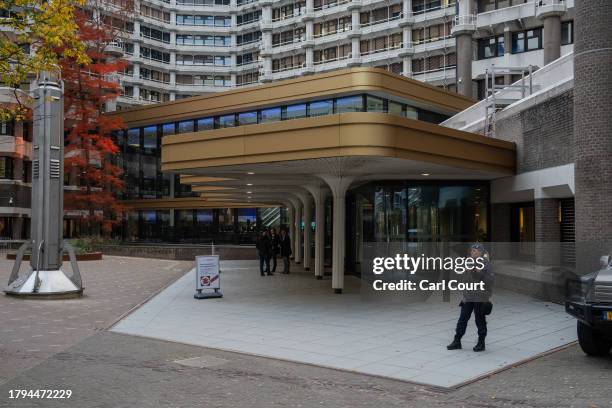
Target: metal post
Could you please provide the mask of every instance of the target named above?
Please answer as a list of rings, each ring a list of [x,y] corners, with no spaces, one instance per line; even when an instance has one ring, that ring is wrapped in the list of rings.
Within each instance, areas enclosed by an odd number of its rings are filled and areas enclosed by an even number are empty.
[[[24,250],[31,246],[30,269],[27,275],[19,276],[19,267],[22,259],[17,260],[5,291],[7,294],[18,295],[55,297],[59,296],[80,295],[83,289],[74,251],[68,242],[63,242],[63,162],[64,158],[63,99],[63,90],[60,82],[51,73],[41,73],[34,97],[33,115],[34,129],[32,161],[32,194],[31,241],[23,245]],[[62,272],[63,254],[66,249],[71,259],[72,273]]]

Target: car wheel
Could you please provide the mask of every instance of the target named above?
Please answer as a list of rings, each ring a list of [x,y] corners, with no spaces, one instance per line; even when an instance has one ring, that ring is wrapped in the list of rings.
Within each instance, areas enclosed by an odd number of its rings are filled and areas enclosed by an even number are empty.
[[[603,333],[580,321],[577,321],[577,327],[578,341],[583,351],[590,356],[603,356],[609,353],[612,346],[612,342],[604,337]]]

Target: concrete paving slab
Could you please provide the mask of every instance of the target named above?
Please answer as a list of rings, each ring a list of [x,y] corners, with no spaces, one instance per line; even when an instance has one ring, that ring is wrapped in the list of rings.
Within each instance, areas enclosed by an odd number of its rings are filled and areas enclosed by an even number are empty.
[[[442,302],[441,296],[433,295],[425,302],[415,303],[365,299],[360,293],[360,279],[346,275],[346,289],[343,295],[332,294],[329,280],[315,280],[311,273],[302,271],[260,278],[256,263],[245,261],[227,261],[222,263],[222,287],[224,299],[193,300],[195,289],[195,271],[189,272],[136,311],[117,324],[112,330],[117,332],[323,366],[443,387],[454,387],[576,341],[575,320],[565,314],[562,306],[538,301],[526,296],[510,292],[496,292],[493,301],[495,305],[493,313],[489,318],[489,339],[485,353],[476,354],[471,349],[476,340],[476,330],[473,319],[463,340],[464,350],[448,351],[445,347],[452,337],[458,313],[459,298],[454,296],[449,304]]]

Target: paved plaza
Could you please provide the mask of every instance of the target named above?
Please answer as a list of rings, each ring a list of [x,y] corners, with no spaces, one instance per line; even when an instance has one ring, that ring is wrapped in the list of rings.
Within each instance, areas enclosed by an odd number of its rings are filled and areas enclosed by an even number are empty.
[[[85,289],[83,297],[69,300],[41,300],[17,298],[0,294],[0,384],[21,372],[39,363],[50,356],[66,349],[87,337],[107,328],[123,315],[156,292],[182,275],[192,267],[192,263],[183,261],[170,261],[135,258],[104,256],[103,261],[88,261],[79,263]],[[4,287],[8,280],[14,261],[6,260],[6,253],[0,253],[0,286]],[[21,268],[26,268],[30,265],[25,261]]]
[[[470,349],[477,339],[473,319],[463,340],[464,350],[447,351],[445,346],[452,338],[458,311],[458,297],[445,304],[437,294],[424,302],[400,302],[381,299],[367,301],[360,293],[360,280],[347,275],[345,295],[332,294],[329,280],[315,280],[310,272],[299,271],[290,275],[277,274],[271,277],[260,277],[255,262],[249,261],[222,262],[222,277],[223,299],[194,300],[195,276],[192,270],[111,329],[116,332],[184,343],[387,377],[431,386],[456,387],[576,341],[575,320],[565,314],[562,306],[544,302],[510,292],[497,291],[493,299],[495,305],[493,314],[490,318],[487,351],[476,354]]]
[[[350,318],[348,325],[355,324],[354,317],[357,312],[366,313],[356,300],[356,281],[349,279],[348,293],[341,296],[330,294],[328,280],[316,281],[307,273],[260,278],[251,263],[225,263],[223,283],[226,297],[220,300],[192,301],[193,281],[188,273],[193,263],[107,256],[103,261],[82,263],[87,295],[81,299],[54,301],[22,300],[0,295],[0,338],[2,357],[0,391],[0,407],[99,407],[103,408],[178,407],[268,408],[273,407],[393,407],[412,408],[435,407],[561,407],[612,407],[609,385],[612,378],[612,358],[594,359],[586,357],[575,344],[452,390],[376,376],[271,358],[220,350],[214,340],[231,323],[239,322],[239,313],[252,317],[276,305],[273,318],[280,322],[292,315],[311,321],[330,322],[316,315],[306,317],[312,310],[329,317],[341,310]],[[149,306],[165,298],[170,311],[181,299],[191,304],[189,327],[196,339],[209,339],[213,348],[161,340],[110,332],[105,329],[132,308],[174,281],[162,295],[154,298],[115,328],[147,311]],[[31,399],[9,399],[9,389],[71,389],[73,396],[65,400]],[[195,317],[199,314],[216,312],[221,305],[236,309],[235,314],[223,325],[207,326]],[[316,344],[308,333],[293,330],[293,344],[314,344],[319,350],[312,353],[325,354],[333,345],[332,337],[344,338],[331,332],[327,344]],[[446,305],[451,315],[439,337],[431,333],[431,347],[444,343],[458,311],[454,306]],[[367,314],[359,325],[364,334],[371,325],[379,330],[382,317]],[[269,349],[292,349],[291,345],[270,337]],[[398,330],[410,328],[409,319],[396,318]],[[490,354],[500,352],[498,347],[491,332]],[[178,291],[173,299],[165,296],[185,284],[185,293]],[[0,261],[4,276],[11,262]],[[307,306],[303,298],[315,300],[317,306]],[[265,326],[271,331],[279,326],[268,321]],[[528,326],[515,325],[514,330],[525,331]],[[474,356],[470,349],[458,353]],[[496,331],[505,325],[493,323]],[[496,302],[496,316],[502,313]],[[364,340],[355,340],[353,344],[365,344]],[[238,309],[251,304],[251,310]],[[352,306],[342,310],[344,302]],[[357,353],[347,346],[347,353]]]

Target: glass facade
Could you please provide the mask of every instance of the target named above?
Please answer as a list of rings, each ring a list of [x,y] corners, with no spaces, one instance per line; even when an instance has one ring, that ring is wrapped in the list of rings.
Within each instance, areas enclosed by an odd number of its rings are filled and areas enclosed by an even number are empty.
[[[350,191],[347,196],[347,261],[348,269],[359,273],[364,243],[404,242],[409,243],[442,242],[461,242],[488,241],[488,224],[489,182],[465,182],[443,181],[422,182],[406,180],[407,181],[377,181],[368,183]]]
[[[178,243],[199,243],[254,244],[259,229],[263,227],[279,227],[282,220],[280,209],[237,208],[239,209],[222,208],[218,209],[142,210],[127,212],[123,232],[123,239],[127,241]],[[270,217],[269,210],[276,212],[276,216]],[[265,210],[267,217],[261,216]],[[174,217],[174,226],[172,226],[172,217]]]

